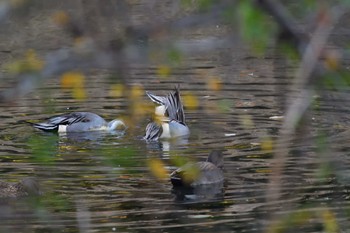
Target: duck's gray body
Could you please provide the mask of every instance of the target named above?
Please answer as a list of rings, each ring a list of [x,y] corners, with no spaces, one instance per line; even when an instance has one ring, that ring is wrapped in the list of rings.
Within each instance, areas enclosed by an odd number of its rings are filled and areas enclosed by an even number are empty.
[[[2,181],[0,181],[0,199],[13,198],[19,198],[34,195],[39,195],[41,194],[39,186],[37,182],[34,178],[29,177],[24,179],[17,183],[10,183]]]
[[[174,138],[187,136],[191,133],[185,121],[185,116],[178,87],[175,90],[164,97],[155,95],[149,92],[146,93],[150,99],[154,102],[159,105],[156,109],[156,116],[158,119],[158,121],[152,122],[147,125],[146,130],[146,134],[143,139],[150,140],[157,140],[163,138]]]
[[[222,182],[224,181],[224,177],[222,169],[223,167],[223,155],[221,151],[212,151],[205,162],[188,163],[172,172],[170,176],[171,181],[174,186],[190,186],[192,187],[200,185],[210,185]],[[191,169],[195,169],[198,176],[192,177]]]
[[[100,130],[114,130],[121,125],[125,127],[124,123],[119,120],[114,120],[108,123],[103,118],[98,115],[94,113],[88,112],[74,112],[70,113],[52,117],[45,122],[33,124],[34,127],[45,131],[71,132],[80,132]]]

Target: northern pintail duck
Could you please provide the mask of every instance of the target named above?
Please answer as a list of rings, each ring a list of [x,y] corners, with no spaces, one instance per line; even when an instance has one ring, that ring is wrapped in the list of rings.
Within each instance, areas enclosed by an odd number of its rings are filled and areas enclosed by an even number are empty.
[[[191,133],[185,121],[185,116],[179,90],[176,86],[176,89],[165,96],[158,96],[151,93],[146,91],[146,93],[150,99],[158,105],[155,110],[156,120],[148,124],[146,128],[146,134],[143,139],[150,140],[157,140],[160,138],[172,138],[188,136]]]
[[[224,181],[224,177],[222,169],[223,169],[223,155],[221,151],[213,150],[209,155],[205,162],[188,163],[172,172],[170,175],[170,180],[174,187],[179,186],[184,186],[193,187],[201,185],[214,185],[218,183],[222,183]]]
[[[38,182],[33,178],[32,177],[28,177],[23,179],[19,182],[17,183],[10,183],[2,181],[0,181],[0,197],[1,199],[12,198],[19,198],[29,196],[34,196],[41,195],[41,194]]]
[[[36,128],[46,131],[69,132],[78,132],[95,131],[100,130],[113,131],[119,128],[126,128],[125,124],[120,120],[116,119],[109,122],[110,123],[106,122],[103,118],[98,115],[94,113],[88,112],[74,112],[70,113],[52,117],[46,121],[41,123],[35,123],[32,125]]]

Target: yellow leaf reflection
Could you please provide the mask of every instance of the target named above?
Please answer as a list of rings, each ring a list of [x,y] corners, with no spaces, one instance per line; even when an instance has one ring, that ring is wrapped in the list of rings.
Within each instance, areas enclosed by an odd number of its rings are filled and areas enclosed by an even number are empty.
[[[145,92],[143,87],[140,85],[135,85],[131,87],[131,99],[134,100],[139,98],[144,95]]]
[[[170,67],[165,65],[162,65],[158,67],[157,70],[157,75],[161,77],[168,77],[171,73],[171,69]]]
[[[323,221],[325,228],[325,232],[330,233],[334,233],[339,232],[339,228],[336,219],[335,214],[331,211],[327,209],[328,210],[323,211],[322,214]]]
[[[36,53],[33,49],[29,49],[25,54],[24,58],[16,61],[7,65],[6,66],[9,72],[14,73],[20,73],[27,72],[38,71],[42,69],[44,65],[44,61],[38,57]]]
[[[222,82],[220,78],[218,77],[213,77],[209,79],[207,83],[207,87],[209,90],[216,91],[220,91],[222,88]]]
[[[110,92],[109,90],[109,95],[112,97],[119,98],[117,97],[122,97],[124,92],[125,88],[123,84],[113,84],[111,87]]]
[[[339,52],[333,50],[327,52],[324,63],[325,63],[326,67],[331,70],[335,70],[339,68],[340,64],[341,56],[339,53]]]
[[[61,86],[64,88],[70,88],[79,87],[83,87],[85,81],[85,77],[82,73],[74,71],[70,71],[72,72],[67,72],[62,75],[61,78]]]
[[[188,163],[182,167],[183,170],[182,179],[186,184],[190,184],[197,179],[200,175],[200,170],[196,163]]]
[[[185,108],[191,109],[194,110],[198,108],[199,104],[198,98],[194,95],[190,93],[185,93],[183,96],[183,100]]]
[[[69,17],[67,13],[63,11],[58,11],[53,14],[52,18],[55,24],[56,23],[58,25],[62,26],[67,24],[69,21]]]
[[[273,142],[271,138],[266,138],[262,140],[261,145],[261,149],[265,152],[271,152],[273,149]]]
[[[163,162],[159,159],[153,158],[148,160],[148,166],[151,172],[156,178],[160,179],[164,179],[168,178],[168,173]]]
[[[76,99],[77,99],[81,100],[86,98],[86,93],[84,87],[85,81],[85,77],[82,73],[75,71],[70,71],[72,72],[67,72],[62,75],[61,78],[61,86],[62,88],[71,89],[73,97]]]
[[[249,115],[244,114],[246,115],[241,115],[240,118],[241,123],[244,127],[244,128],[248,129],[252,129],[254,127],[254,123],[251,116]]]

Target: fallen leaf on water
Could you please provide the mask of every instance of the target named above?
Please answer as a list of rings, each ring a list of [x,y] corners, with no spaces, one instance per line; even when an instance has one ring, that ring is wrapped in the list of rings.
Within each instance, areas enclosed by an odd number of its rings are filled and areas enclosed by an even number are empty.
[[[168,77],[171,73],[171,69],[170,67],[165,65],[162,65],[158,67],[157,70],[157,75],[161,77]]]
[[[148,160],[148,166],[152,174],[157,178],[161,180],[168,178],[168,173],[163,162],[161,160],[153,158]]]
[[[194,95],[190,93],[187,93],[183,95],[183,99],[184,105],[186,108],[191,109],[193,110],[198,108],[199,104],[198,98]]]

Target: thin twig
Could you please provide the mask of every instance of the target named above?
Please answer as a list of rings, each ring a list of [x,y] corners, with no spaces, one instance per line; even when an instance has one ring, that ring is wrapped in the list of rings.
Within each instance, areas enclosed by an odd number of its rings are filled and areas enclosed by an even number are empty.
[[[305,49],[300,66],[296,73],[296,78],[294,79],[292,91],[288,99],[290,106],[287,111],[286,116],[280,131],[280,136],[276,142],[275,153],[270,180],[267,192],[267,198],[268,202],[273,202],[279,200],[281,193],[281,185],[282,173],[289,151],[285,148],[289,148],[289,144],[295,135],[295,132],[299,122],[305,115],[311,103],[315,91],[313,79],[321,73],[318,73],[320,64],[319,60],[325,47],[334,26],[343,14],[337,8],[332,10],[324,12],[323,18],[318,22],[318,26],[313,34],[309,43]]]

